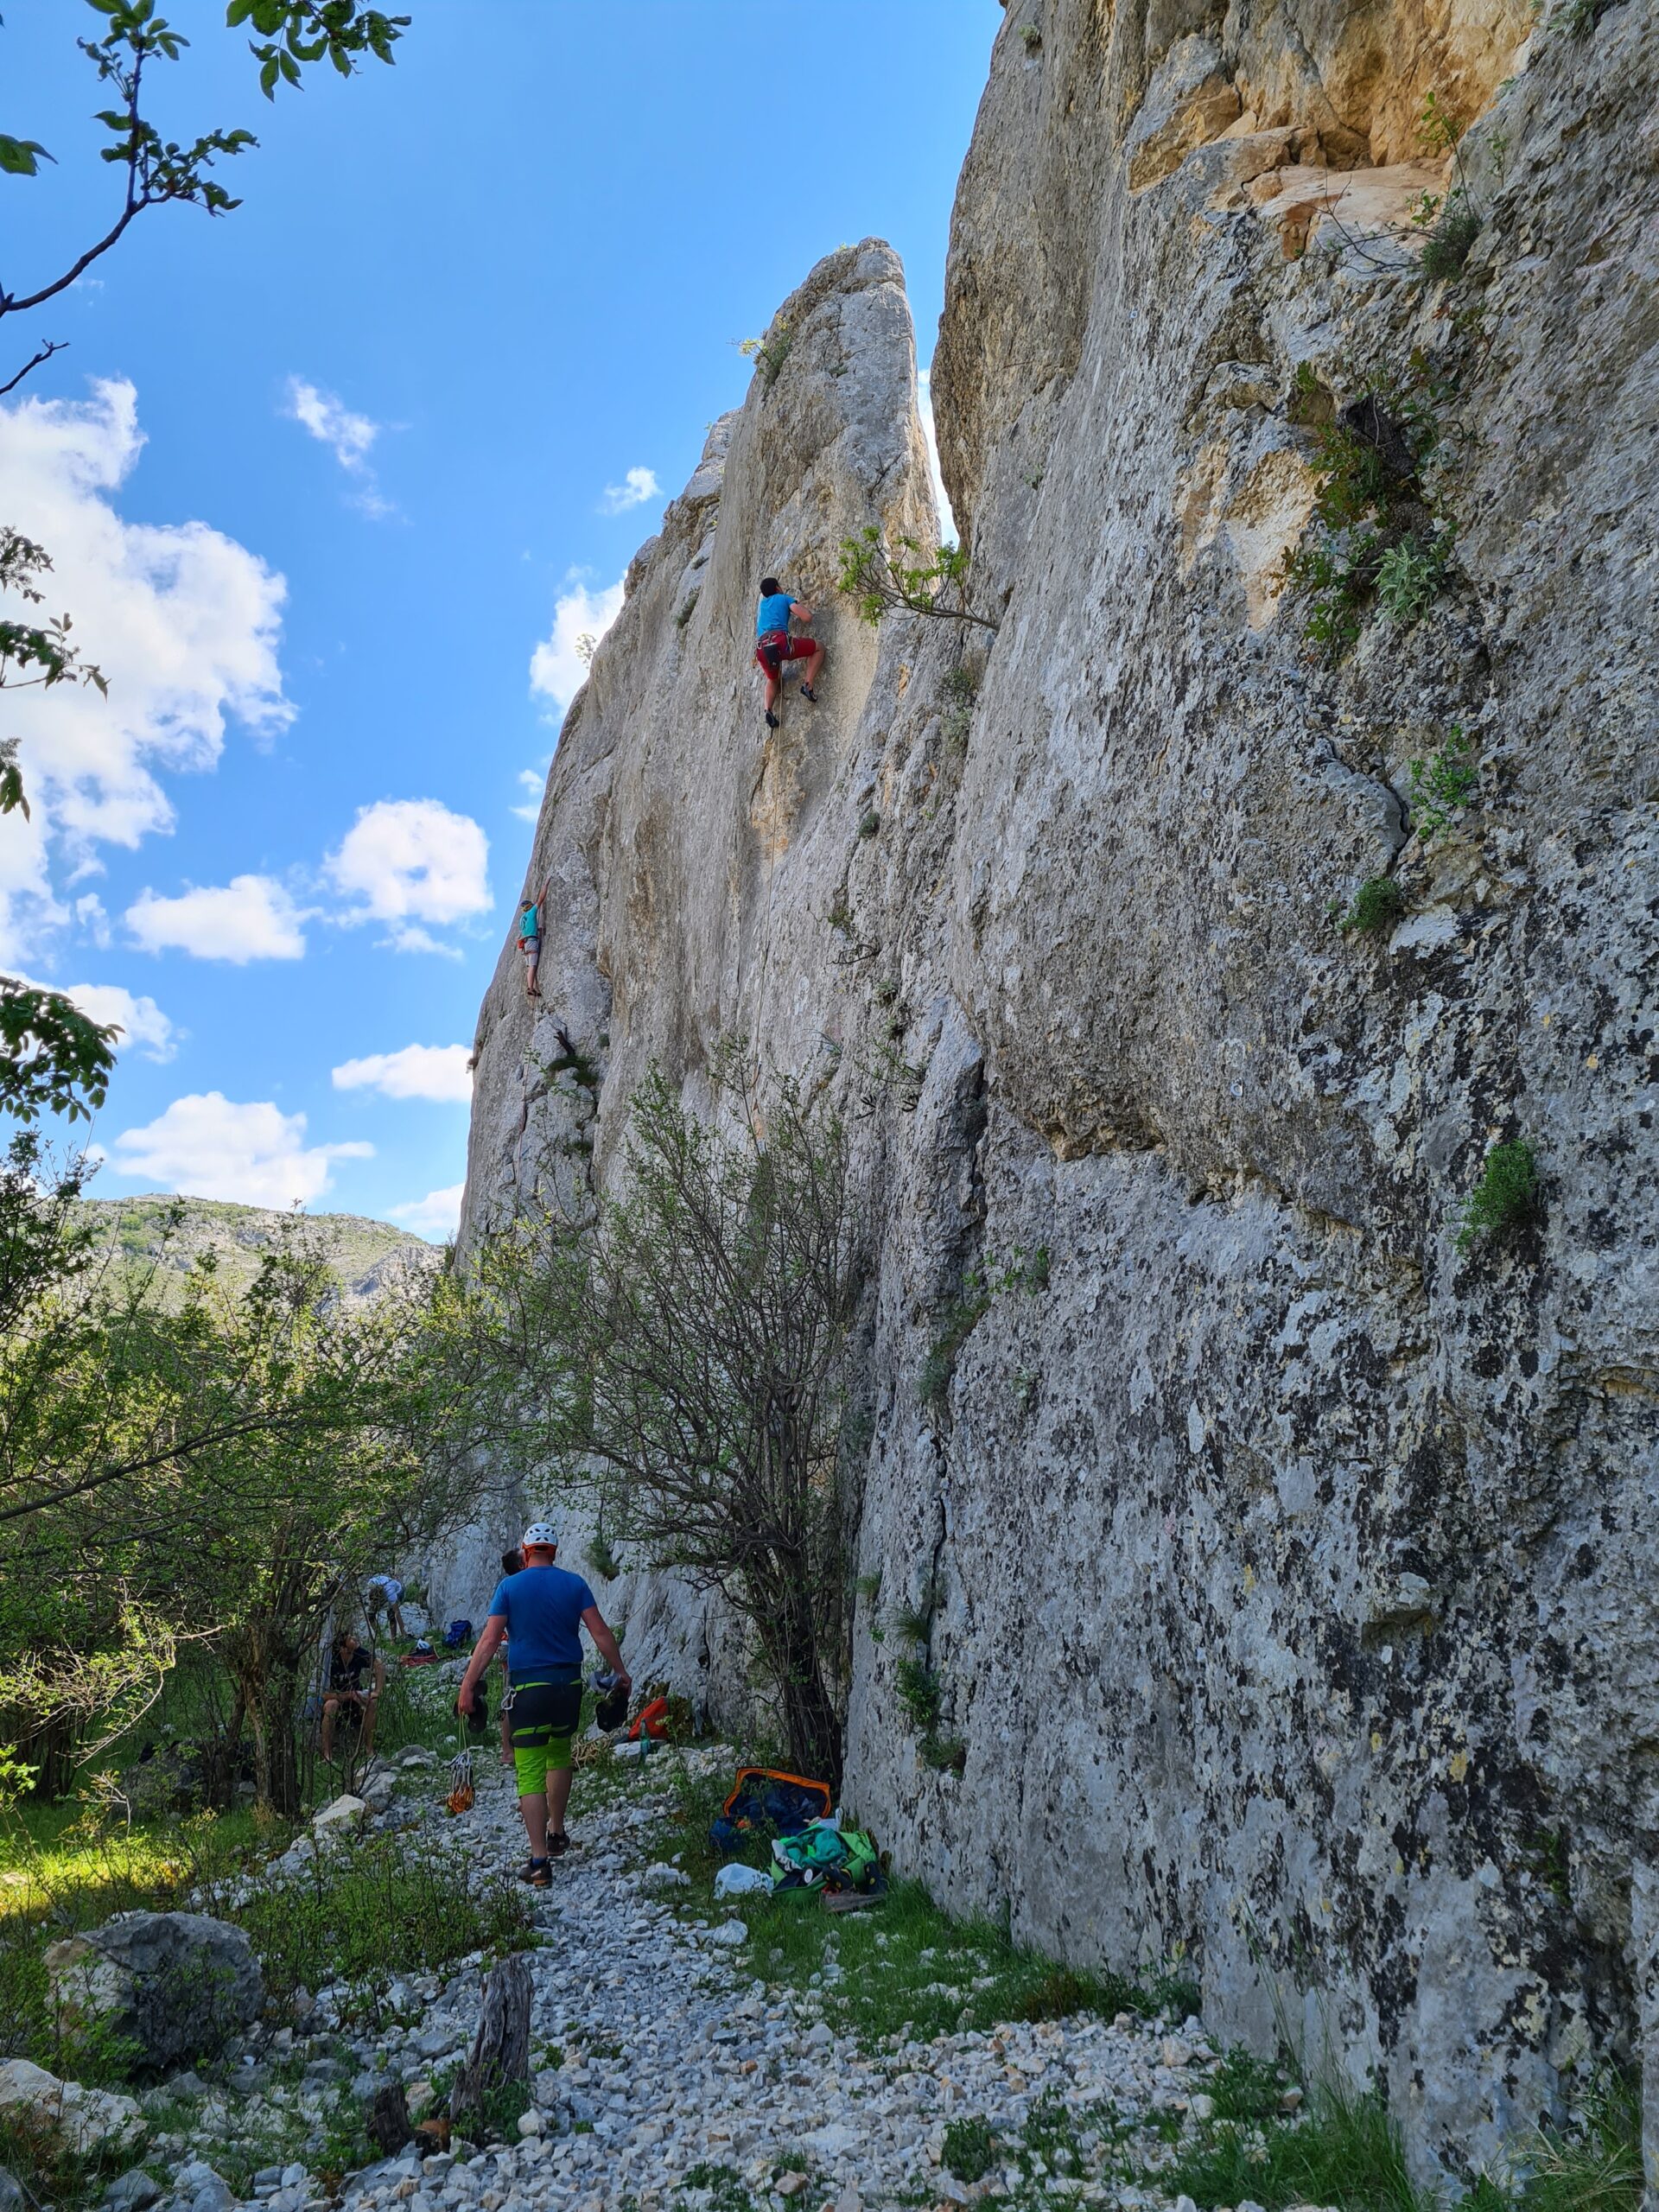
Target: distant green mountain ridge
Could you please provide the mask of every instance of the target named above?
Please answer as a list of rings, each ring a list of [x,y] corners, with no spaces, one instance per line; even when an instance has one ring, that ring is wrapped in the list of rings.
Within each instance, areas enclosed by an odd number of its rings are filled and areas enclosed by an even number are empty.
[[[372,1300],[394,1273],[410,1265],[426,1269],[440,1264],[440,1249],[386,1223],[346,1214],[302,1215],[227,1202],[151,1194],[117,1199],[85,1199],[79,1211],[94,1225],[99,1250],[113,1248],[118,1262],[157,1267],[165,1277],[182,1279],[202,1255],[216,1255],[220,1281],[235,1293],[252,1282],[264,1258],[300,1233],[312,1249],[320,1250],[351,1300]]]

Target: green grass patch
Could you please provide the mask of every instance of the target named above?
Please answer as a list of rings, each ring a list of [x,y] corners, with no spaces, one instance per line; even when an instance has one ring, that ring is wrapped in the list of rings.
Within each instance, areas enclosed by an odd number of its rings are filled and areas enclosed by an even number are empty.
[[[219,1910],[246,1929],[261,1961],[269,1992],[279,1997],[330,1981],[361,1985],[372,2009],[374,1989],[392,1975],[429,1971],[477,1950],[499,1955],[529,1946],[533,1930],[526,1899],[505,1878],[476,1891],[468,1885],[469,1854],[391,1834],[345,1842],[320,1860],[315,1871]]]
[[[1251,2198],[1270,2212],[1303,2202],[1340,2208],[1338,2212],[1440,2212],[1436,2197],[1418,2189],[1408,2176],[1401,2133],[1377,2094],[1327,2082],[1310,2093],[1302,2117],[1279,2119],[1275,2108],[1287,2084],[1279,2069],[1234,2053],[1211,2088],[1217,2107],[1179,2158],[1154,2177],[1171,2196],[1185,2192],[1205,2212]]]

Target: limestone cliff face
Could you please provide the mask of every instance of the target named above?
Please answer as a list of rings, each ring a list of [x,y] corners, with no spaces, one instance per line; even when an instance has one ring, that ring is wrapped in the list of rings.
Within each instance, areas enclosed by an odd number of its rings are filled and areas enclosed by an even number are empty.
[[[854,1626],[848,1795],[896,1855],[961,1906],[1010,1903],[1016,1932],[1068,1956],[1122,1961],[1186,1949],[1219,2031],[1269,2039],[1276,2012],[1358,2077],[1375,2069],[1421,2158],[1468,2167],[1562,2097],[1586,2049],[1646,2059],[1659,2113],[1659,1271],[1655,1260],[1656,672],[1659,21],[1630,0],[1579,39],[1502,0],[1385,6],[1027,0],[1005,22],[958,199],[933,389],[945,475],[995,639],[913,619],[868,632],[829,607],[826,694],[766,745],[747,657],[758,575],[823,594],[838,537],[868,518],[925,533],[908,321],[894,258],[873,242],[829,258],[784,310],[790,340],[633,566],[628,602],[561,738],[530,876],[554,875],[545,1015],[531,1027],[509,949],[485,1007],[467,1215],[472,1229],[549,1178],[603,1176],[643,1064],[658,1056],[701,1102],[708,1054],[733,1029],[867,1101],[859,1157],[881,1231],[861,1370],[873,1417],[855,1572],[881,1582]],[[1353,647],[1326,665],[1280,567],[1312,527],[1318,422],[1367,405],[1413,429],[1412,496],[1456,524],[1446,585],[1415,625],[1361,607]],[[925,1765],[894,1694],[895,1638],[870,1637],[875,1611],[926,1588],[960,1775]],[[1542,1168],[1542,1215],[1518,1236],[1459,1253],[1454,1223],[1491,1141],[1523,1135]],[[625,1596],[653,1657],[730,1695],[716,1622],[658,1585]],[[1482,222],[1460,281],[1425,285],[1407,235],[1416,195],[1461,182]],[[1433,837],[1408,774],[1459,732],[1479,774],[1462,819]],[[1379,940],[1338,931],[1330,914],[1376,875],[1398,884],[1405,917]],[[1418,133],[1428,94],[1465,135],[1457,175]],[[951,1359],[925,1361],[959,1333],[964,1280],[1000,1286]],[[556,1015],[598,1071],[557,1066]]]

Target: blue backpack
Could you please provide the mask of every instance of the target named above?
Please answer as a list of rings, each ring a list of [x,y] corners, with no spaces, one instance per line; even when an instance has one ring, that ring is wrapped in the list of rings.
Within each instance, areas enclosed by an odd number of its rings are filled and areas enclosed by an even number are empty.
[[[461,1618],[450,1622],[444,1630],[442,1640],[445,1649],[453,1650],[474,1639],[474,1627],[469,1619]]]

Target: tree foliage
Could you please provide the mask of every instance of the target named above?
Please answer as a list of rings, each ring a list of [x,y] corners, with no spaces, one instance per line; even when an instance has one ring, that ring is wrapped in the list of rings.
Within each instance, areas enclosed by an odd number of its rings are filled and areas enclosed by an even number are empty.
[[[960,545],[939,545],[932,554],[904,534],[889,542],[875,525],[868,525],[859,535],[842,540],[837,589],[852,599],[862,620],[875,626],[887,612],[902,611],[973,624],[996,632],[999,624],[968,604],[969,555]]]
[[[724,1093],[742,1112],[741,1135],[728,1139],[688,1112],[658,1070],[635,1093],[615,1188],[582,1223],[552,1209],[486,1240],[471,1283],[452,1283],[449,1327],[479,1366],[490,1366],[522,1452],[559,1487],[596,1507],[607,1534],[651,1562],[720,1589],[753,1630],[794,1761],[836,1782],[842,1761],[836,1693],[841,1643],[842,1487],[839,1479],[845,1352],[861,1279],[863,1234],[849,1183],[845,1129],[821,1098],[784,1081],[764,1104],[741,1084]]]
[[[225,1662],[235,1691],[229,1732],[252,1731],[261,1797],[283,1812],[297,1807],[299,1723],[326,1619],[361,1575],[467,1515],[480,1490],[466,1388],[428,1357],[429,1284],[412,1274],[365,1306],[350,1307],[301,1220],[239,1297],[221,1287],[210,1256],[181,1277],[168,1252],[143,1267],[92,1255],[72,1203],[85,1170],[74,1162],[52,1182],[27,1133],[0,1198],[0,1259],[10,1319],[0,1344],[0,1738],[29,1745],[67,1720],[79,1724],[155,1687],[181,1638],[202,1641]]]

